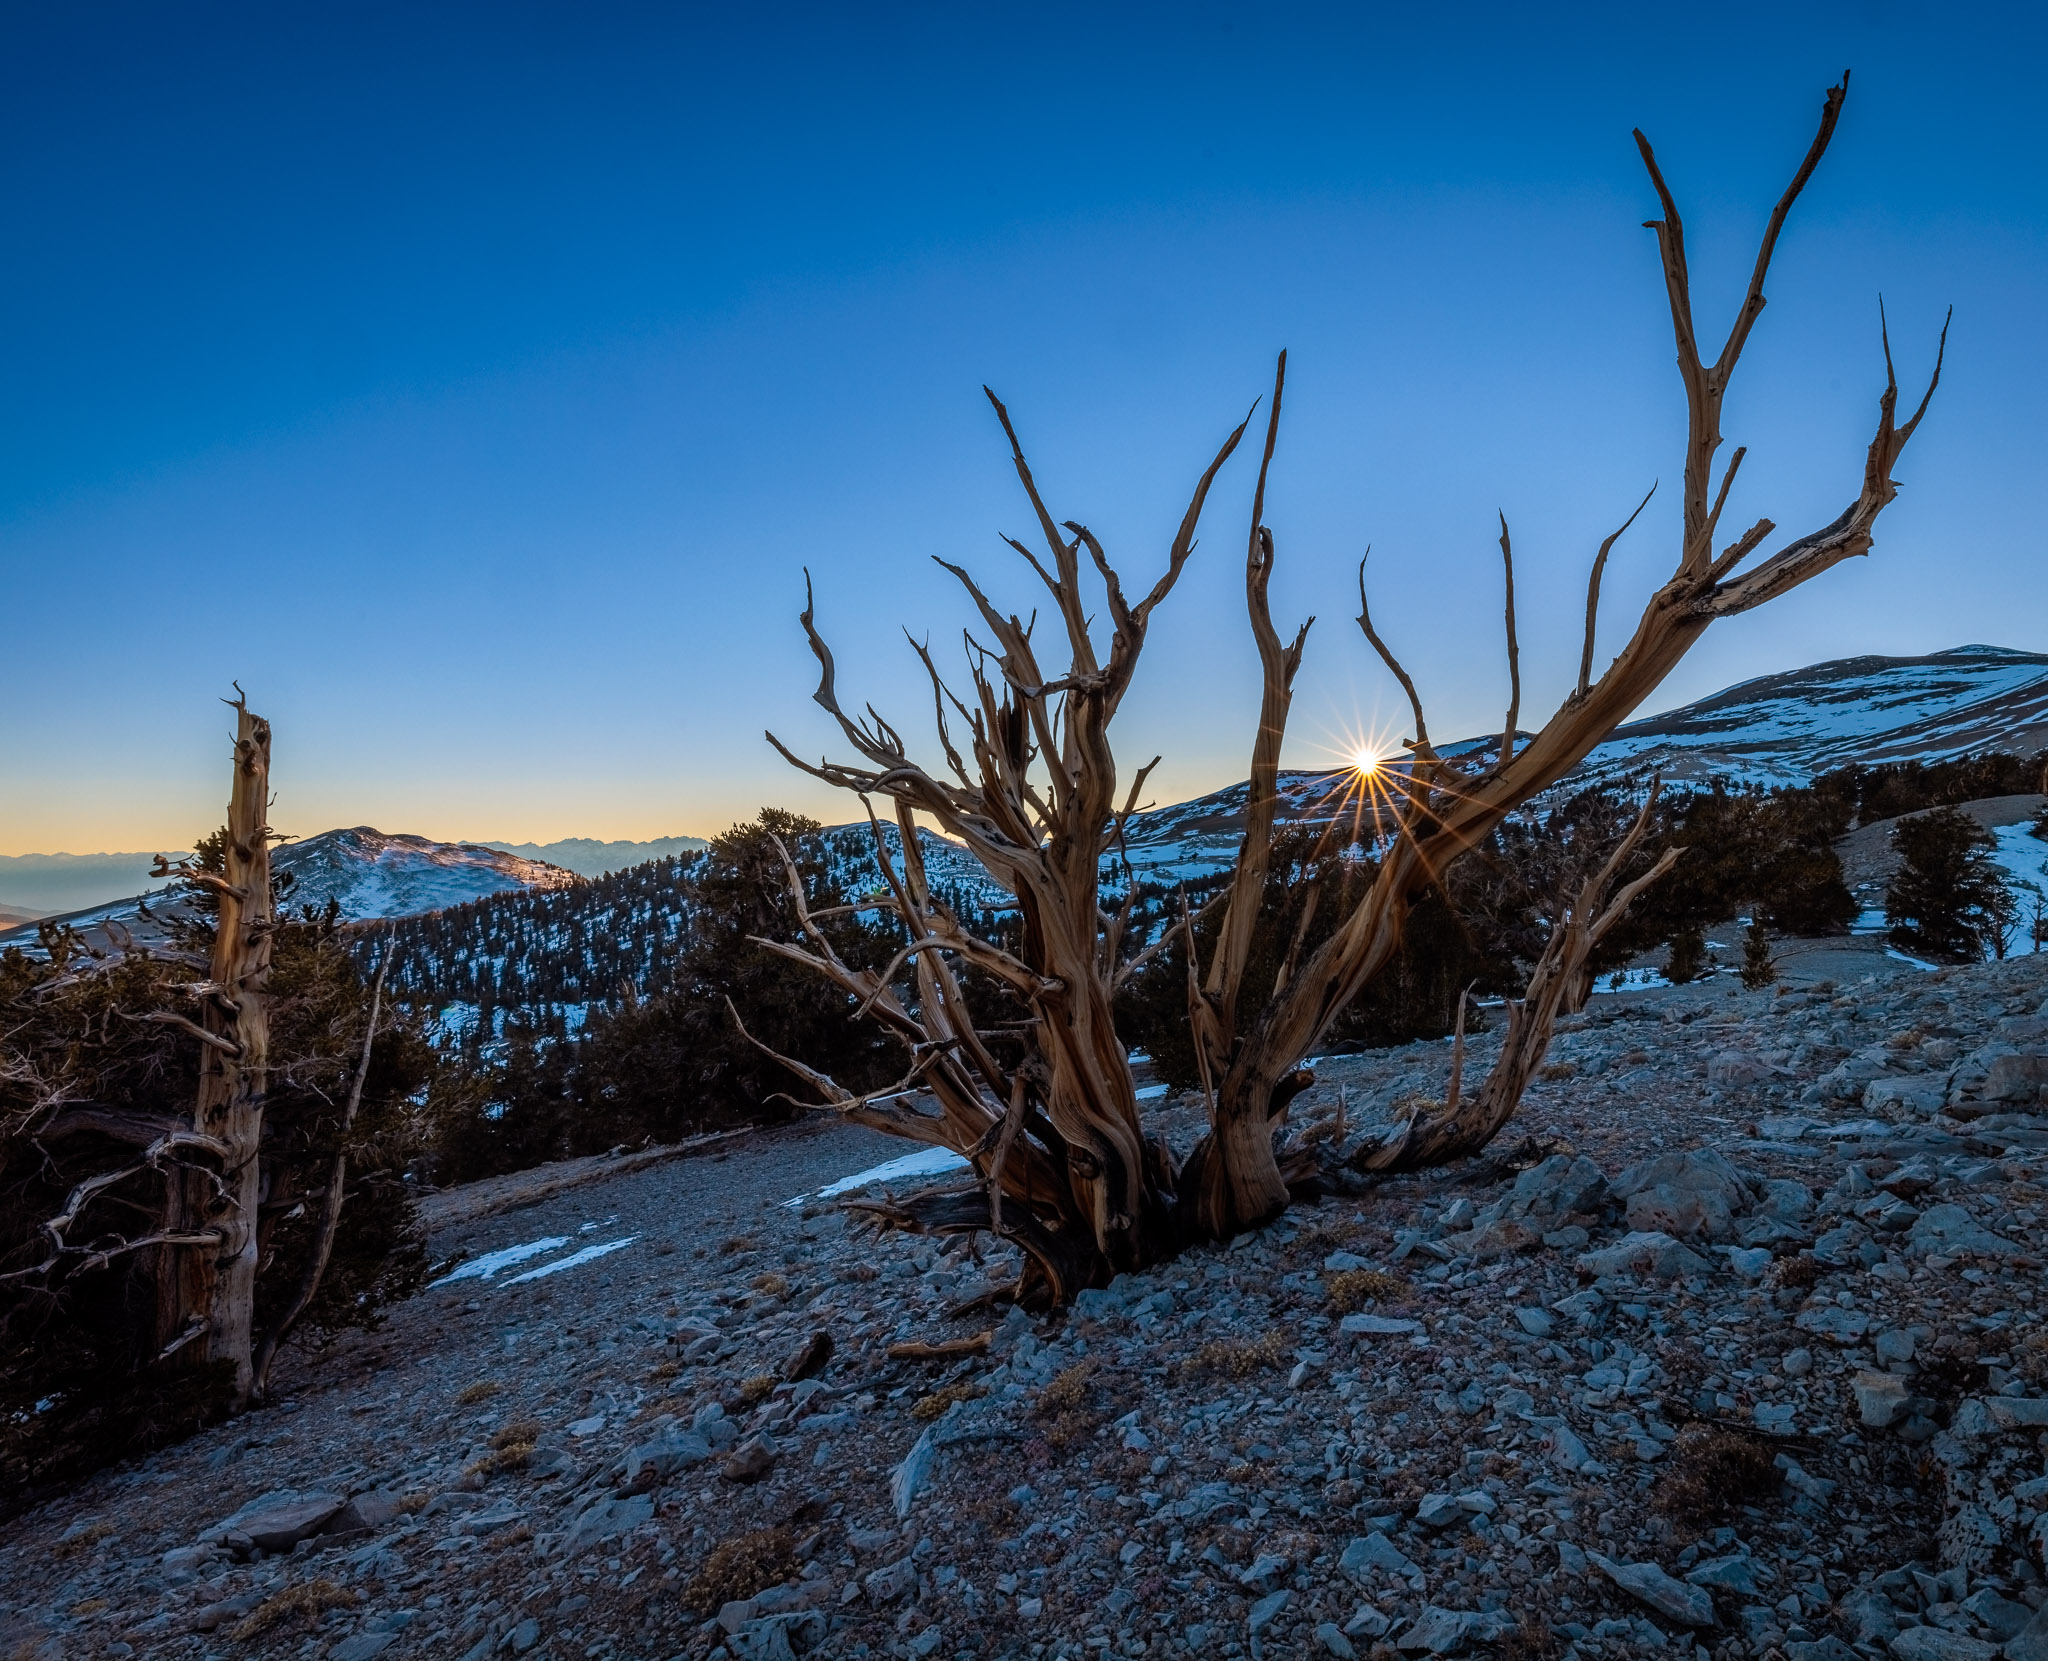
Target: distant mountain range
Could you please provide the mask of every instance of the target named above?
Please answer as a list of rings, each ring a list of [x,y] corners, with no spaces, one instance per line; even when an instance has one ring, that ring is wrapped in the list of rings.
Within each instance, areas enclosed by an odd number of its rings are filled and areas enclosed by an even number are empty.
[[[607,841],[578,837],[542,844],[486,841],[480,845],[557,866],[591,879],[659,859],[670,858],[704,849],[708,844],[702,837],[677,836],[640,841],[621,840]]]
[[[1978,645],[1916,658],[1846,658],[1744,683],[1692,704],[1624,726],[1593,752],[1566,784],[1594,783],[1655,769],[1675,783],[1702,783],[1714,777],[1765,785],[1796,784],[1844,763],[1936,759],[1992,748],[2028,755],[2048,748],[2048,655]],[[688,836],[633,842],[573,838],[547,844],[441,843],[357,826],[281,846],[275,863],[295,876],[292,905],[337,902],[348,920],[416,914],[500,893],[554,890],[658,859],[672,860],[706,845]],[[1123,851],[1140,876],[1167,882],[1215,873],[1228,865],[1238,845],[1246,787],[1240,783],[1196,799],[1133,815]],[[96,900],[119,873],[137,893],[150,860],[146,855],[30,855],[0,858],[0,901],[21,911],[70,912],[69,921],[93,929],[138,918],[138,900],[52,902],[69,884],[98,883]],[[1349,772],[1283,774],[1282,821],[1321,823],[1359,813],[1358,780]],[[965,851],[934,839],[928,846],[934,877],[974,894],[987,888],[986,878]],[[0,943],[34,938],[29,926],[0,931]],[[1446,749],[1453,754],[1486,747],[1497,740],[1480,737]]]
[[[1620,727],[1565,779],[1565,789],[1656,771],[1670,783],[1700,785],[1719,777],[1738,785],[1795,786],[1842,765],[1937,759],[1994,749],[2027,756],[2048,749],[2048,655],[1975,644],[1919,658],[1865,657],[1836,660],[1739,684],[1694,703]],[[1128,858],[1139,874],[1164,882],[1213,874],[1235,858],[1248,788],[1241,782],[1193,800],[1134,815],[1126,834]],[[1354,774],[1284,772],[1279,816],[1282,822],[1318,824],[1359,814],[1361,797]],[[1444,755],[1464,755],[1499,744],[1496,735],[1441,746]]]
[[[293,911],[308,905],[319,910],[334,900],[346,922],[418,914],[508,891],[530,892],[576,887],[586,879],[566,869],[477,844],[441,843],[410,835],[387,835],[368,826],[334,830],[278,847],[273,854],[273,869],[292,878],[283,903]],[[178,904],[140,895],[60,915],[96,945],[114,941],[118,930],[146,943],[161,937]],[[0,932],[0,944],[34,939],[34,923]]]

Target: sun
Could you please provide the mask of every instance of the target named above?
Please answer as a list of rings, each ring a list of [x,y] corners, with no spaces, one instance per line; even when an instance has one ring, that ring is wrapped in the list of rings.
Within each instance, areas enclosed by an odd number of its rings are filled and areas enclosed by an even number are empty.
[[[1360,746],[1353,751],[1350,758],[1354,770],[1364,776],[1371,777],[1379,772],[1383,764],[1383,758],[1370,748]]]

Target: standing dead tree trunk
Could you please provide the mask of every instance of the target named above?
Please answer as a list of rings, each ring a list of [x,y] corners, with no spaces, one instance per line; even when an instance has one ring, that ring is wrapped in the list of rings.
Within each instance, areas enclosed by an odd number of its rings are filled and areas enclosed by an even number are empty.
[[[1664,215],[1654,221],[1688,409],[1682,531],[1674,567],[1605,674],[1590,677],[1604,544],[1589,589],[1581,682],[1532,738],[1518,738],[1519,674],[1508,529],[1502,521],[1512,696],[1499,749],[1454,762],[1433,750],[1416,686],[1371,623],[1360,565],[1361,630],[1408,695],[1416,724],[1406,768],[1384,770],[1391,835],[1371,888],[1256,1009],[1242,999],[1272,853],[1280,752],[1308,625],[1287,642],[1272,623],[1267,594],[1276,549],[1262,517],[1284,389],[1285,354],[1275,377],[1248,538],[1245,597],[1263,673],[1244,834],[1209,966],[1195,966],[1189,925],[1189,1016],[1208,1100],[1209,1130],[1182,1166],[1143,1130],[1110,1007],[1136,961],[1126,937],[1131,907],[1105,908],[1098,871],[1139,802],[1149,765],[1121,795],[1108,730],[1135,671],[1153,613],[1181,575],[1210,486],[1246,429],[1231,432],[1201,477],[1156,585],[1134,605],[1095,535],[1046,508],[1006,409],[990,394],[1044,546],[1010,542],[1052,599],[1065,665],[1041,668],[1034,622],[1001,610],[962,568],[945,566],[967,589],[990,640],[966,639],[972,698],[957,697],[923,645],[915,645],[931,681],[944,768],[927,770],[879,713],[850,717],[839,702],[834,662],[808,603],[801,620],[822,674],[816,696],[859,759],[808,763],[768,735],[789,762],[825,782],[894,806],[896,848],[876,829],[891,904],[909,942],[881,972],[849,967],[807,919],[805,944],[767,943],[834,979],[904,1043],[909,1071],[891,1096],[856,1096],[799,1063],[794,1070],[850,1118],[964,1154],[975,1166],[975,1187],[923,1197],[888,1220],[943,1231],[995,1228],[1027,1251],[1027,1293],[1062,1298],[1078,1284],[1151,1262],[1186,1239],[1228,1236],[1269,1219],[1289,1198],[1275,1143],[1289,1102],[1313,1080],[1302,1065],[1339,1015],[1396,955],[1411,904],[1515,809],[1559,781],[1650,695],[1714,621],[1755,608],[1870,547],[1875,520],[1897,493],[1891,472],[1939,383],[1940,355],[1919,408],[1900,424],[1891,355],[1858,495],[1835,521],[1742,570],[1775,528],[1762,519],[1716,553],[1718,524],[1744,453],[1738,448],[1714,486],[1722,401],[1764,299],[1764,280],[1785,219],[1833,136],[1847,81],[1827,93],[1817,136],[1769,220],[1744,298],[1718,358],[1704,361],[1695,334],[1681,219],[1646,138],[1635,136]],[[1016,903],[1019,929],[1008,948],[972,934],[927,885],[915,837],[918,814],[964,845]],[[981,1035],[962,980],[968,968],[1006,989],[1026,1012],[1020,1060],[1005,1066]],[[1533,1023],[1571,990],[1561,969],[1525,1000]],[[1089,632],[1098,591],[1110,626],[1106,650]]]
[[[1451,1081],[1441,1113],[1420,1112],[1396,1124],[1380,1142],[1369,1144],[1350,1160],[1355,1169],[1382,1172],[1414,1170],[1477,1154],[1486,1147],[1514,1115],[1531,1079],[1546,1057],[1558,1017],[1575,1006],[1575,990],[1585,982],[1592,953],[1640,894],[1668,872],[1684,851],[1668,848],[1649,869],[1608,898],[1609,891],[1648,829],[1659,790],[1654,783],[1633,825],[1609,857],[1561,907],[1521,999],[1509,1001],[1501,1052],[1477,1091],[1462,1098],[1457,1082],[1462,1070],[1464,1032],[1462,1002]]]
[[[266,1001],[273,928],[268,810],[271,727],[238,696],[233,775],[221,873],[160,862],[155,875],[178,875],[215,896],[218,908],[208,982],[193,990],[200,998],[201,1022],[159,1016],[189,1029],[202,1040],[201,1074],[189,1130],[217,1154],[217,1168],[184,1163],[167,1168],[165,1236],[211,1243],[161,1245],[156,1278],[159,1355],[166,1365],[225,1364],[232,1368],[235,1405],[246,1403],[254,1383],[252,1347],[261,1191],[259,1157],[268,1069],[269,1035]]]

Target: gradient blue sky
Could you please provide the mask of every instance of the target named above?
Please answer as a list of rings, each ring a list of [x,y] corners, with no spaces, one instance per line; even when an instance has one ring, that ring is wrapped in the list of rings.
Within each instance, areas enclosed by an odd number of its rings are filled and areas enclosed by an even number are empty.
[[[182,845],[219,820],[231,677],[277,725],[277,825],[516,839],[710,832],[768,802],[852,816],[766,749],[764,726],[815,754],[830,742],[795,619],[808,563],[847,689],[914,720],[927,703],[898,623],[950,647],[967,616],[927,556],[977,561],[1006,598],[1032,603],[995,536],[1030,524],[979,385],[1007,398],[1057,514],[1090,522],[1133,580],[1150,580],[1199,467],[1291,349],[1290,401],[1268,518],[1279,539],[1278,614],[1315,614],[1289,761],[1324,762],[1361,727],[1400,736],[1398,707],[1350,621],[1356,556],[1375,545],[1375,608],[1424,688],[1439,736],[1496,725],[1504,702],[1494,510],[1516,528],[1527,711],[1545,712],[1575,670],[1586,563],[1653,478],[1666,484],[1610,566],[1604,656],[1671,561],[1683,410],[1631,126],[1646,127],[1687,212],[1702,333],[1719,341],[1763,223],[1844,64],[1856,71],[1842,127],[1786,238],[1726,425],[1752,451],[1730,517],[1812,529],[1851,499],[1881,382],[1875,307],[1883,290],[1905,379],[1924,376],[1944,305],[1957,306],[1946,382],[1870,558],[1710,635],[1653,705],[1832,655],[2048,643],[2039,494],[2048,354],[2040,8],[1876,3],[1788,8],[1234,7],[12,6],[0,28],[0,647],[0,853]],[[1241,776],[1257,680],[1240,599],[1251,458],[1232,464],[1121,725],[1127,762],[1165,752],[1155,794],[1169,801]]]

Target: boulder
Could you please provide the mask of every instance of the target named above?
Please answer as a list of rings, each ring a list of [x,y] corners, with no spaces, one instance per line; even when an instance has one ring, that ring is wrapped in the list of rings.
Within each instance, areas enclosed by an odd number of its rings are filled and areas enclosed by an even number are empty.
[[[247,1541],[247,1547],[278,1554],[288,1552],[301,1541],[326,1531],[348,1504],[344,1496],[328,1493],[299,1494],[287,1490],[264,1495],[253,1501],[201,1536],[201,1542],[222,1541],[233,1547]]]
[[[1722,1155],[1710,1149],[1661,1155],[1631,1167],[1614,1180],[1611,1192],[1626,1205],[1630,1228],[1643,1232],[1660,1232],[1680,1238],[1704,1237],[1718,1242],[1734,1238],[1734,1219],[1754,1203],[1755,1194],[1742,1174]]]
[[[1872,1079],[1865,1087],[1861,1104],[1866,1111],[1874,1114],[1901,1113],[1922,1118],[1931,1118],[1942,1110],[1946,1102],[1948,1087],[1946,1076],[1941,1073]]]
[[[1987,1100],[2007,1103],[2036,1101],[2041,1098],[2044,1086],[2048,1086],[2048,1052],[2036,1051],[1995,1056],[1990,1062],[1980,1093]]]
[[[1918,1255],[1946,1255],[1968,1254],[1992,1257],[2013,1257],[2024,1255],[2023,1249],[1978,1223],[1966,1208],[1958,1204],[1946,1203],[1930,1207],[1914,1222],[1908,1240],[1908,1249]]]
[[[1607,1198],[1607,1183],[1599,1167],[1586,1157],[1557,1154],[1521,1173],[1503,1204],[1503,1216],[1519,1218],[1558,1219],[1574,1214],[1593,1215]]]
[[[1711,1595],[1704,1589],[1675,1579],[1653,1563],[1623,1564],[1596,1552],[1587,1552],[1587,1557],[1608,1579],[1649,1608],[1671,1620],[1697,1629],[1714,1626],[1716,1618]]]
[[[624,1478],[629,1487],[645,1479],[660,1481],[705,1462],[712,1456],[710,1440],[696,1432],[683,1429],[671,1419],[655,1423],[653,1436],[629,1449],[625,1457]]]
[[[1731,1049],[1709,1056],[1706,1069],[1708,1083],[1714,1086],[1732,1088],[1757,1085],[1784,1074],[1784,1069],[1772,1064],[1753,1052],[1739,1049]]]
[[[1614,1245],[1582,1253],[1575,1262],[1581,1271],[1598,1276],[1613,1274],[1648,1274],[1660,1280],[1710,1272],[1712,1264],[1667,1233],[1655,1231],[1630,1232]]]
[[[595,1501],[576,1516],[560,1541],[559,1550],[563,1555],[572,1555],[628,1532],[651,1519],[655,1510],[652,1497],[642,1494],[621,1499],[608,1497]]]
[[[2048,1661],[2048,1608],[2033,1615],[2032,1619],[2006,1642],[2005,1655],[2008,1661]]]

